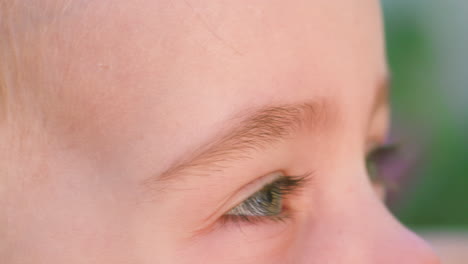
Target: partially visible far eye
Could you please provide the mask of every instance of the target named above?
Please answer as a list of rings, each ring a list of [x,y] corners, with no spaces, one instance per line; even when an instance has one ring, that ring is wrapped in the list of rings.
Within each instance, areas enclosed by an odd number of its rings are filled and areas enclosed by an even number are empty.
[[[225,214],[226,216],[248,221],[256,217],[283,217],[283,204],[284,196],[298,190],[303,185],[305,177],[287,176],[280,176],[274,181],[267,184],[240,204],[233,208]]]
[[[377,147],[373,150],[367,155],[366,160],[366,165],[369,176],[371,181],[379,190],[383,192],[382,196],[385,196],[385,193],[390,189],[396,189],[395,183],[392,179],[388,177],[392,169],[390,165],[394,164],[394,160],[398,153],[398,146],[394,144]]]

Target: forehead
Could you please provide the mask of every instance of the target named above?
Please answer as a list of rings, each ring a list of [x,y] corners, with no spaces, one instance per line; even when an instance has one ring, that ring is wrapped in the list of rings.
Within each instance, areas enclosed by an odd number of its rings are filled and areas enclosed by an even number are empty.
[[[334,1],[319,0],[313,1],[184,1],[96,1],[88,6],[80,4],[62,10],[61,23],[49,27],[44,43],[46,56],[51,64],[66,72],[52,74],[64,88],[59,91],[49,88],[47,109],[57,118],[56,127],[72,141],[87,140],[89,146],[112,151],[127,143],[145,142],[144,146],[157,146],[158,153],[151,157],[162,161],[194,143],[202,141],[217,129],[230,116],[247,107],[278,103],[284,104],[326,98],[345,108],[354,109],[353,102],[369,105],[375,89],[385,76],[386,71],[381,33],[380,14],[377,0]]]

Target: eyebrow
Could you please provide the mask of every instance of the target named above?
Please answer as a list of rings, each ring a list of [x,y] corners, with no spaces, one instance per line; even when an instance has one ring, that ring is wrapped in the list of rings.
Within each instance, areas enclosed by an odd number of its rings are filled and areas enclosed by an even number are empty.
[[[233,127],[225,132],[210,139],[193,150],[184,158],[178,160],[162,173],[155,175],[144,181],[144,185],[153,185],[158,183],[176,179],[183,175],[196,175],[222,171],[229,162],[251,158],[253,153],[261,151],[275,144],[290,138],[301,130],[311,132],[328,127],[338,119],[337,106],[324,98],[322,99],[303,103],[276,105],[269,105],[254,109],[247,109],[233,116],[225,121],[227,127]],[[374,112],[376,108],[386,100],[388,86],[386,81],[376,92],[370,113]]]
[[[252,153],[260,151],[265,149],[276,143],[289,138],[297,132],[304,129],[316,129],[324,126],[329,119],[325,114],[331,112],[326,110],[330,110],[324,99],[320,101],[308,102],[296,104],[270,105],[255,109],[247,109],[226,120],[226,126],[233,127],[220,135],[216,136],[207,143],[201,144],[201,146],[191,152],[189,156],[176,162],[162,173],[148,179],[143,183],[151,185],[155,183],[174,179],[181,175],[190,174],[190,175],[197,174],[196,172],[211,172],[220,171],[225,167],[228,162],[250,158]]]

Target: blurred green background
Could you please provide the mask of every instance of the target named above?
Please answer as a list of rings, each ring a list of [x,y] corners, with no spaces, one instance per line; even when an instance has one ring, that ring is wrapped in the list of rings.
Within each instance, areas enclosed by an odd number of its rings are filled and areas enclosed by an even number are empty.
[[[411,165],[402,178],[401,185],[396,195],[392,196],[389,202],[391,209],[404,224],[417,229],[446,229],[468,230],[468,7],[468,0],[414,0],[410,1],[396,0],[383,0],[386,27],[387,53],[392,75],[392,138],[402,145],[402,160]]]

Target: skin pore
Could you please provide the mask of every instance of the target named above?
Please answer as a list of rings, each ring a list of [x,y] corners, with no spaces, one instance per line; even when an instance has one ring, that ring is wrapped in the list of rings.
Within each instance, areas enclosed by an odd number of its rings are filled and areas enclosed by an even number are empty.
[[[191,0],[171,1],[10,1],[0,0],[0,29],[5,38],[0,40],[2,113],[0,147],[0,262],[12,264],[47,263],[148,263],[174,264],[197,263],[439,263],[428,246],[391,216],[378,196],[366,169],[366,155],[386,141],[389,122],[387,101],[388,71],[386,66],[379,3],[373,0],[338,1],[195,1]],[[299,187],[281,199],[281,217],[259,216],[250,222],[230,216],[228,212],[268,185],[272,187],[282,177],[306,177]]]

